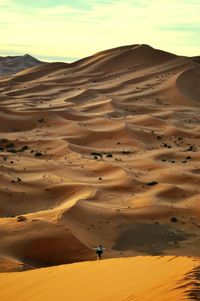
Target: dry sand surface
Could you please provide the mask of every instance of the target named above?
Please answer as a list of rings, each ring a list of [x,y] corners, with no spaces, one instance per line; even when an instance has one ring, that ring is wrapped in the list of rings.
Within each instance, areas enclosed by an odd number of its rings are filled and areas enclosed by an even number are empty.
[[[141,255],[199,256],[200,252],[200,184],[200,65],[197,59],[182,57],[154,49],[147,45],[131,45],[101,52],[72,64],[57,63],[45,64],[20,72],[13,76],[0,78],[0,247],[0,272],[17,271],[60,264],[96,259],[93,248],[100,243],[106,248],[105,258],[122,257]],[[67,274],[71,269],[76,269],[80,265],[73,265],[54,269]],[[107,269],[107,265],[119,262],[109,260],[102,264],[102,269]],[[16,274],[11,274],[8,279],[13,280]],[[42,276],[46,270],[37,271]],[[35,270],[29,274],[38,275]],[[93,264],[88,263],[88,267],[93,268]],[[18,277],[25,277],[23,272]],[[82,262],[80,269],[85,268]],[[94,270],[99,268],[94,265]]]
[[[1,301],[8,301],[12,300],[19,301],[47,301],[63,300],[78,301],[142,301],[165,301],[174,300],[178,301],[191,300],[195,295],[195,286],[199,285],[190,272],[191,267],[196,268],[199,263],[193,259],[182,257],[146,257],[140,257],[117,259],[110,259],[102,261],[78,263],[67,265],[63,265],[56,267],[45,268],[18,273],[0,274],[0,297]]]

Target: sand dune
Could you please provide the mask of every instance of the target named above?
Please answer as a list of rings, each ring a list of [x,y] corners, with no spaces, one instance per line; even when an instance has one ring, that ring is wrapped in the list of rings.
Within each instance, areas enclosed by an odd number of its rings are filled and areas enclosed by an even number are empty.
[[[200,282],[196,282],[196,274],[199,273],[196,261],[190,258],[180,257],[179,258],[166,256],[168,257],[139,257],[123,259],[112,259],[99,262],[90,262],[80,263],[19,273],[0,274],[0,296],[2,301],[8,301],[13,299],[17,301],[30,300],[36,301],[45,300],[66,300],[77,301],[81,299],[84,301],[88,300],[101,301],[143,300],[147,301],[152,300],[164,301],[173,300],[190,300],[199,295],[198,286]]]
[[[106,248],[105,258],[141,255],[199,256],[199,211],[200,175],[198,163],[200,158],[199,132],[200,128],[200,99],[199,82],[200,66],[196,59],[179,56],[155,49],[147,45],[131,45],[101,52],[71,64],[60,63],[44,64],[20,72],[15,75],[0,78],[0,210],[0,271],[13,271],[95,259],[94,247],[101,242]]]

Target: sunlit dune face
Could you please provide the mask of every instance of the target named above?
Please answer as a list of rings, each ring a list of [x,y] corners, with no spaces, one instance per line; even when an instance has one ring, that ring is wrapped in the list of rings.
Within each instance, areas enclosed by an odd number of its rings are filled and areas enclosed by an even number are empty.
[[[0,292],[1,300],[5,301],[14,299],[18,301],[27,299],[31,296],[32,301],[37,301],[48,300],[52,301],[56,298],[63,300],[69,299],[75,301],[80,300],[80,296],[84,300],[93,300],[97,301],[109,299],[111,301],[134,300],[156,300],[160,301],[177,300],[189,300],[194,297],[199,295],[197,284],[194,289],[192,282],[195,281],[195,273],[198,273],[198,262],[191,258],[181,257],[144,257],[140,256],[134,258],[105,260],[54,267],[19,273],[0,274]],[[101,284],[101,289],[98,288]]]

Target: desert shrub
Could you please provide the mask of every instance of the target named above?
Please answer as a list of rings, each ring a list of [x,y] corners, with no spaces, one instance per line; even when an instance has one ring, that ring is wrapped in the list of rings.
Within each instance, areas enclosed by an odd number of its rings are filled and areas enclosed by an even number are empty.
[[[17,222],[23,222],[27,220],[27,218],[23,216],[18,216],[17,218]]]
[[[171,220],[171,222],[176,223],[174,222],[178,222],[177,218],[176,217],[172,217]]]

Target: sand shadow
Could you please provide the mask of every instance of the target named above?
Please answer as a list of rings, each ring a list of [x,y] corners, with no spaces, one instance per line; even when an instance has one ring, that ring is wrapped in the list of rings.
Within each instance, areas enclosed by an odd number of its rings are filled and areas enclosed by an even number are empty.
[[[128,250],[132,250],[143,253],[151,255],[162,255],[164,250],[173,248],[177,248],[180,241],[184,241],[188,239],[190,235],[184,232],[178,232],[174,226],[155,223],[153,224],[139,223],[127,225],[122,226],[122,230],[113,248],[115,250],[123,251]]]

